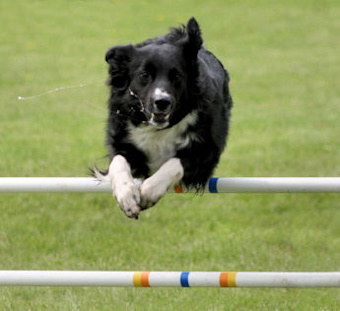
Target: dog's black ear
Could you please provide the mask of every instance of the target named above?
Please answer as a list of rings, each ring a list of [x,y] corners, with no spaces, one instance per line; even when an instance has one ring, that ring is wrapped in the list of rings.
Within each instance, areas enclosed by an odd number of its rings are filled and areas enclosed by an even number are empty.
[[[133,47],[131,44],[127,44],[129,45],[115,46],[111,48],[110,48],[106,54],[105,58],[106,62],[107,62],[111,65],[112,61],[117,62],[129,62],[131,59],[134,48]]]
[[[116,88],[121,89],[126,88],[129,82],[129,64],[133,56],[134,48],[132,45],[124,45],[122,46],[115,46],[108,50],[105,57],[106,62],[110,65],[109,68],[109,72],[110,78],[109,76],[108,84]]]
[[[203,41],[200,28],[195,18],[192,17],[188,22],[186,28],[188,36],[187,42],[186,42],[184,46],[184,50],[185,56],[189,58],[190,59],[195,60],[197,56],[197,54],[201,47],[203,43]]]

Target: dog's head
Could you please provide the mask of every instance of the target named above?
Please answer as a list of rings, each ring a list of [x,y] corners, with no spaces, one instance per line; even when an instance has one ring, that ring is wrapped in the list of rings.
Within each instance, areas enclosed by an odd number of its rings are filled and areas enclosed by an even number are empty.
[[[139,114],[143,113],[144,123],[160,128],[165,128],[169,125],[175,112],[184,108],[179,105],[187,95],[189,84],[196,80],[198,74],[197,55],[203,43],[199,26],[194,18],[190,18],[186,27],[175,29],[167,35],[146,41],[136,45],[131,45],[117,46],[110,49],[106,55],[106,61],[110,64],[109,71],[110,75],[109,82],[112,88],[112,94],[119,94],[120,97],[124,97],[127,101],[134,102],[135,109],[139,109]]]

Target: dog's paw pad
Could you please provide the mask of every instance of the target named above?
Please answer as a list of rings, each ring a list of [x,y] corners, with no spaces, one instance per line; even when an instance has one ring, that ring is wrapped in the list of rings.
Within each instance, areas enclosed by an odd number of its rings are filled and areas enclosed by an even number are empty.
[[[140,195],[138,189],[132,184],[133,185],[128,185],[124,187],[121,187],[118,192],[117,190],[114,194],[114,196],[121,210],[125,213],[127,217],[132,218],[138,218],[141,209],[139,205],[140,203]]]
[[[152,201],[150,201],[142,200],[141,203],[141,210],[144,210],[150,208],[155,205],[156,205],[157,201],[156,202]]]
[[[137,219],[139,218],[139,214],[141,209],[138,206],[138,209],[134,208],[131,208],[129,207],[125,209],[122,209],[126,216],[130,218],[134,218]]]
[[[163,189],[159,184],[158,187],[156,185],[152,185],[147,179],[147,181],[143,183],[140,189],[141,203],[140,203],[142,210],[145,209],[149,208],[155,205],[164,195],[167,189]]]

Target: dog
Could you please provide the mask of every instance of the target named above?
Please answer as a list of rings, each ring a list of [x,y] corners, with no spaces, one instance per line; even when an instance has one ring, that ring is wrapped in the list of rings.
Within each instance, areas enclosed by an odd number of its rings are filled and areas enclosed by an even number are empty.
[[[135,44],[115,46],[109,49],[105,58],[109,66],[109,78],[107,83],[110,88],[106,137],[110,163],[106,171],[95,170],[95,176],[100,180],[106,180],[111,183],[113,194],[120,208],[128,217],[137,219],[141,211],[155,205],[171,187],[180,184],[197,192],[202,192],[219,161],[220,156],[226,145],[232,106],[232,99],[229,89],[229,75],[221,63],[213,54],[203,47],[203,41],[200,28],[195,18],[191,18],[185,26],[174,28],[168,34]],[[138,186],[134,178],[139,178],[140,183]]]

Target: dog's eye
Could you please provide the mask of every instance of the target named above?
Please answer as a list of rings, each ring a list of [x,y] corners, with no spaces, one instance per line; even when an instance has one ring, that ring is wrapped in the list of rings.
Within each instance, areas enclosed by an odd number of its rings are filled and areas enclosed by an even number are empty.
[[[176,82],[181,80],[182,78],[183,77],[179,74],[176,74],[174,77],[174,79]]]
[[[151,75],[147,72],[145,71],[138,74],[138,76],[139,80],[143,82],[147,82],[149,80],[150,76]]]
[[[182,79],[182,75],[178,72],[176,71],[178,70],[173,70],[175,71],[170,72],[170,78],[173,82],[177,83],[175,82],[180,82]]]

